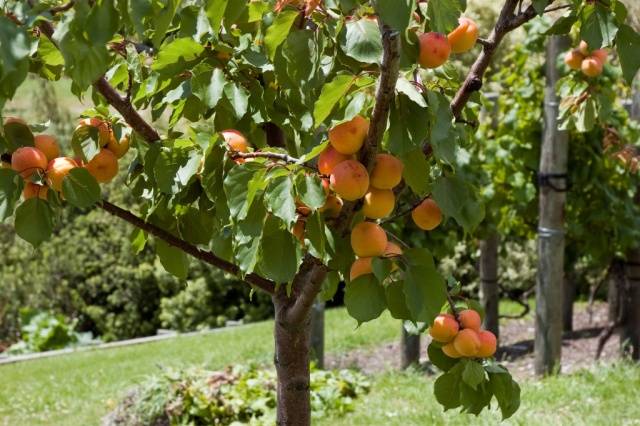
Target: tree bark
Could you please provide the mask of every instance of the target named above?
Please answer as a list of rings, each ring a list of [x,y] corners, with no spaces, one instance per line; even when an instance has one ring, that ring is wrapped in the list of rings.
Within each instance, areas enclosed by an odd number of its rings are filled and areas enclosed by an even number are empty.
[[[493,232],[484,240],[480,241],[480,263],[479,267],[480,277],[480,300],[485,312],[484,323],[484,327],[499,337],[499,299],[498,276],[498,256],[499,238],[497,233]]]
[[[401,341],[401,368],[405,369],[413,365],[418,365],[420,360],[420,335],[408,333],[403,323],[401,330],[402,334]]]
[[[311,310],[311,353],[312,359],[320,369],[324,369],[324,344],[325,334],[324,330],[325,318],[325,302],[318,297]]]
[[[623,311],[622,315],[623,321],[621,339],[622,351],[623,355],[627,356],[636,361],[640,360],[640,309],[637,308],[640,306],[640,249],[631,249],[627,254],[627,262],[625,266],[625,296],[622,300],[622,307]]]
[[[622,260],[618,258],[614,258],[611,262],[608,275],[608,292],[607,296],[608,306],[608,320],[613,323],[617,322],[620,316],[621,303],[621,299],[625,292],[625,277],[624,264]]]
[[[574,275],[568,272],[565,276],[563,284],[563,332],[569,332],[573,331],[573,310],[574,302],[576,295],[576,291]]]
[[[561,355],[563,282],[564,268],[564,215],[565,193],[555,190],[566,185],[566,180],[551,177],[551,183],[556,189],[549,185],[540,185],[539,200],[540,213],[538,235],[538,274],[536,288],[535,372],[539,375],[545,375],[559,371]],[[567,173],[568,136],[566,132],[559,131],[557,123],[558,109],[558,99],[555,88],[559,75],[556,65],[556,59],[568,46],[567,37],[552,36],[548,41],[547,50],[546,80],[544,109],[545,115],[545,131],[541,149],[540,170],[541,176],[552,174],[563,174]]]
[[[311,322],[309,316],[300,323],[289,323],[287,316],[292,300],[282,291],[272,297],[275,309],[275,324],[274,328],[275,350],[274,362],[277,374],[277,424],[281,426],[300,425],[310,425],[311,419],[310,394],[310,340]]]

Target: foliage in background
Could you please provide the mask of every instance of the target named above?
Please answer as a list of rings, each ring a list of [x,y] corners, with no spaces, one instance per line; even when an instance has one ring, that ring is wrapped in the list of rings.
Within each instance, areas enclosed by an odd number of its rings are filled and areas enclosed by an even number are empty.
[[[114,411],[107,416],[102,423],[106,426],[151,426],[171,424],[176,425],[227,425],[241,423],[256,425],[275,425],[276,387],[276,372],[253,366],[236,365],[223,371],[215,372],[198,369],[192,369],[184,371],[168,370],[159,375],[150,377],[127,395]],[[312,414],[315,419],[330,415],[341,415],[353,410],[355,400],[368,392],[370,385],[366,377],[358,372],[350,370],[323,371],[312,369],[310,386]]]

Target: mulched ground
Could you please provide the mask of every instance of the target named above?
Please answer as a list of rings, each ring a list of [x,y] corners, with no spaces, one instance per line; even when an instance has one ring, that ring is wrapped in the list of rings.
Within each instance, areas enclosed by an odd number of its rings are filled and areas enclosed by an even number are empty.
[[[591,316],[584,307],[574,312],[574,331],[563,335],[562,362],[562,372],[570,373],[593,364],[600,334],[607,323],[607,303],[594,303]],[[534,359],[533,350],[534,324],[533,317],[517,320],[506,320],[501,324],[500,349],[497,356],[499,360],[509,368],[513,375],[519,378],[534,377]],[[326,368],[357,368],[368,374],[378,373],[389,370],[397,370],[400,366],[400,352],[399,341],[373,348],[356,350],[343,354],[326,356]],[[602,362],[610,362],[618,359],[619,338],[615,334],[608,341],[600,358]],[[421,363],[427,363],[426,349],[429,337],[423,337]]]

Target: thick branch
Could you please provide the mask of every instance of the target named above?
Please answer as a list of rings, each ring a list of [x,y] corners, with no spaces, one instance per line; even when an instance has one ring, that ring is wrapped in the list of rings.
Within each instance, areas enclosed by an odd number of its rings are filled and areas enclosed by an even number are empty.
[[[222,259],[207,251],[202,250],[195,246],[152,224],[145,221],[132,213],[106,201],[103,201],[99,206],[108,213],[125,221],[142,230],[198,259],[233,275],[239,275],[240,271],[238,266]],[[270,294],[274,294],[275,284],[271,281],[263,278],[255,274],[249,274],[243,278],[248,283]]]
[[[296,299],[294,303],[289,309],[286,315],[287,322],[290,324],[298,324],[305,320],[316,298],[320,291],[327,272],[327,267],[311,255],[307,255],[299,272],[296,276],[293,283],[293,287],[297,294],[295,294]]]
[[[463,84],[458,91],[451,103],[451,107],[454,117],[458,120],[461,116],[463,110],[473,93],[480,90],[483,84],[483,80],[485,73],[489,66],[499,45],[507,34],[532,19],[536,16],[536,12],[532,5],[522,12],[514,15],[519,0],[506,0],[495,26],[488,39],[481,42],[483,49],[481,53],[472,66]],[[554,0],[548,1],[552,4]]]

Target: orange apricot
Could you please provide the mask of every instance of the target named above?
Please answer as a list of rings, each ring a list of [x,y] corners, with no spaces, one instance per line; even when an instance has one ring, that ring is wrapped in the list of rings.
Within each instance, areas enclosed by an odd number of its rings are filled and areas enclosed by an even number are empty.
[[[386,217],[394,210],[395,204],[395,196],[392,190],[388,189],[379,189],[372,187],[370,187],[368,192],[365,194],[363,202],[363,212],[366,217],[373,219],[378,219]]]
[[[478,27],[474,21],[465,17],[461,17],[459,20],[459,26],[450,33],[447,36],[451,49],[451,53],[462,53],[468,51],[474,47],[479,35]]]
[[[497,347],[497,340],[495,335],[490,331],[485,330],[481,330],[478,334],[480,341],[480,345],[477,356],[479,357],[486,358],[493,356],[495,354]]]
[[[608,57],[608,53],[607,49],[596,49],[598,50],[594,50],[591,54],[591,56],[599,60],[603,65],[607,63]]]
[[[583,74],[589,77],[596,77],[602,73],[603,69],[603,65],[599,59],[590,56],[586,58],[582,61],[581,68]]]
[[[457,321],[449,315],[443,315],[441,314],[436,317],[432,325],[429,330],[429,333],[435,341],[443,343],[447,343],[453,340],[458,333],[459,329],[459,325]]]
[[[19,173],[22,177],[26,179],[30,177],[38,171],[44,172],[47,167],[47,159],[45,153],[34,147],[20,147],[12,154],[11,161],[11,166],[13,170]]]
[[[481,343],[478,334],[475,330],[469,329],[463,329],[458,332],[453,341],[454,348],[461,356],[468,357],[473,357],[477,356]]]
[[[458,317],[461,327],[467,329],[472,329],[479,332],[481,325],[481,318],[479,314],[474,310],[470,309],[466,309],[459,312]]]
[[[442,213],[438,205],[434,200],[429,198],[421,202],[418,206],[414,208],[411,214],[414,223],[421,229],[429,231],[435,229],[442,221]]]
[[[249,144],[246,138],[242,133],[237,130],[233,129],[228,129],[221,132],[221,134],[226,143],[228,147],[231,151],[244,153],[248,152]]]
[[[585,57],[579,50],[575,49],[569,51],[565,54],[564,61],[567,66],[572,69],[577,70],[581,69],[582,62]]]
[[[343,201],[338,197],[332,194],[327,196],[325,203],[319,210],[320,212],[325,214],[326,217],[331,218],[336,218],[339,216],[343,206]]]
[[[62,186],[64,177],[67,176],[72,169],[78,167],[76,161],[68,157],[59,157],[50,161],[47,167],[46,176],[48,185],[55,190],[59,192],[62,191]]]
[[[350,159],[354,159],[352,155],[348,155],[342,154],[334,149],[330,144],[318,157],[318,169],[320,173],[326,175],[330,175],[337,164]]]
[[[351,245],[354,252],[358,257],[375,257],[383,255],[388,242],[386,231],[376,223],[364,221],[357,224],[352,230],[350,240],[351,238]]]
[[[462,356],[455,348],[454,344],[455,343],[451,342],[445,345],[441,348],[444,354],[449,357],[454,359],[461,358]]]
[[[118,141],[112,131],[108,144],[107,143],[106,148],[115,154],[118,159],[122,158],[128,151],[130,146],[130,139],[128,135],[125,135],[118,143]]]
[[[363,197],[366,193],[369,187],[369,176],[367,170],[362,164],[355,160],[347,160],[336,165],[330,177],[331,188],[342,198],[348,201],[354,201]]]
[[[117,174],[119,170],[118,165],[118,160],[115,154],[109,150],[103,148],[100,152],[89,161],[85,167],[96,180],[101,183],[106,183],[111,181]]]
[[[55,137],[50,135],[43,134],[34,136],[34,143],[35,147],[44,153],[48,162],[60,156],[60,149]]]
[[[586,41],[582,40],[579,44],[578,48],[576,49],[584,56],[588,56],[590,50],[588,45]]]
[[[424,33],[419,36],[420,49],[419,60],[419,64],[425,68],[437,68],[446,62],[451,52],[451,47],[447,38],[444,34],[433,32]]]
[[[389,258],[395,257],[402,256],[403,252],[402,248],[398,245],[393,242],[389,241],[386,246],[383,255],[384,257]]]
[[[40,199],[47,200],[48,187],[43,185],[36,184],[32,182],[27,182],[23,190],[23,196],[25,200],[32,198],[39,197]]]
[[[364,275],[373,273],[372,268],[372,257],[362,257],[364,258],[359,258],[354,261],[350,269],[350,282],[361,276]]]
[[[337,152],[346,155],[352,155],[359,151],[363,144],[367,135],[369,128],[369,121],[360,115],[356,115],[352,120],[340,124],[332,128],[329,132],[329,139],[332,146]]]
[[[371,185],[376,188],[381,189],[392,189],[401,182],[404,165],[399,159],[389,154],[377,154],[374,167],[371,174]]]

